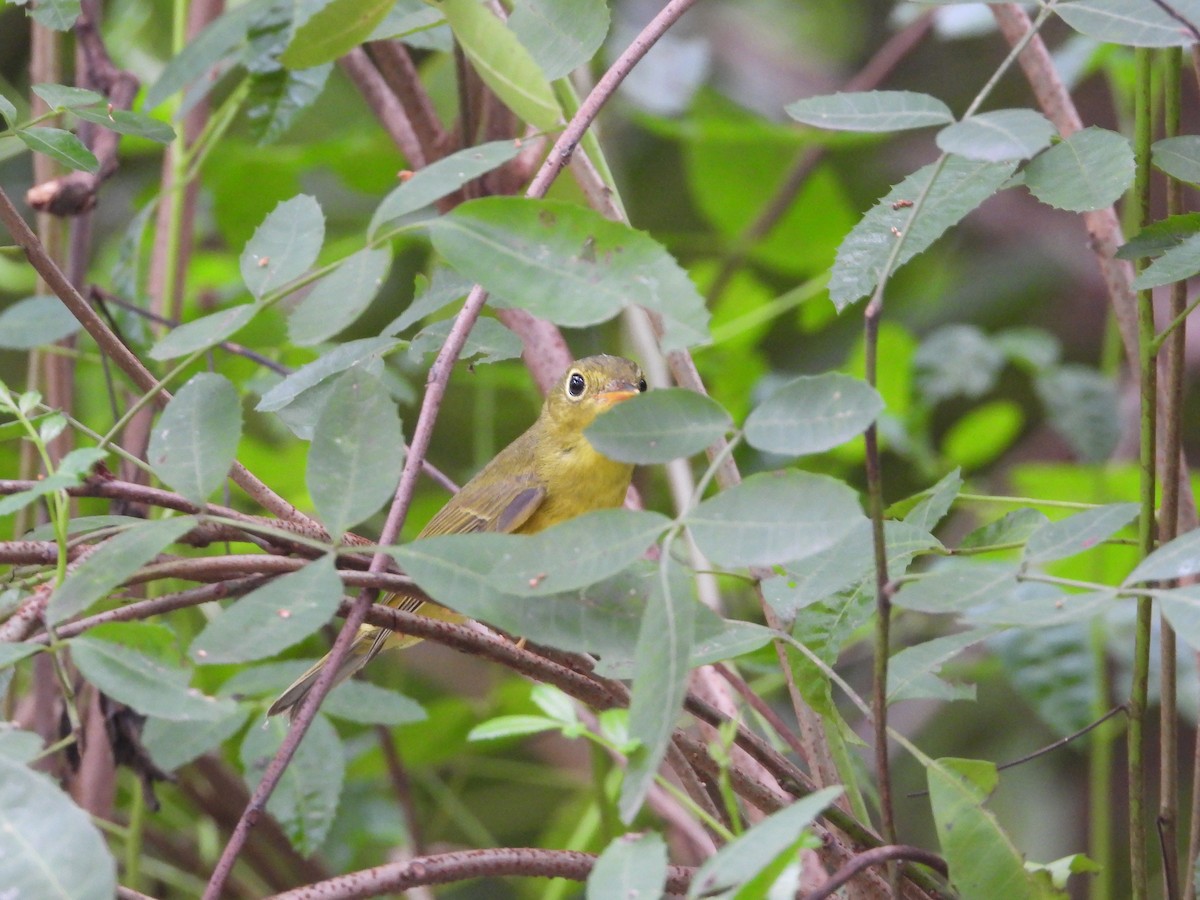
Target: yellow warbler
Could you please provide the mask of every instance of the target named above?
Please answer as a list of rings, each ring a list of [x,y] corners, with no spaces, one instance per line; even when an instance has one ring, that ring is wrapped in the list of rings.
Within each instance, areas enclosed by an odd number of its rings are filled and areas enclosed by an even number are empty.
[[[577,361],[548,394],[538,419],[479,472],[430,520],[418,537],[471,532],[534,533],[589,511],[621,505],[629,487],[633,465],[609,459],[593,448],[582,433],[599,413],[647,388],[638,364],[616,356],[598,355]],[[421,639],[373,626],[362,626],[338,672],[336,684],[350,676],[386,648],[411,646]],[[402,593],[385,595],[381,603],[443,620],[462,621],[463,617],[449,609]],[[285,691],[268,710],[269,716],[293,708],[309,692],[327,658],[320,660]]]

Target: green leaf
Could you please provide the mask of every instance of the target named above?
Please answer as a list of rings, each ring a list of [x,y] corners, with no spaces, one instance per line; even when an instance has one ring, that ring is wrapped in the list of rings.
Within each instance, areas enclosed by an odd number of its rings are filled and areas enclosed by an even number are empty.
[[[656,464],[691,455],[707,447],[727,432],[733,426],[730,416],[715,400],[693,391],[676,388],[667,388],[644,393],[614,407],[598,417],[584,432],[593,447],[611,459],[640,464]]]
[[[1093,861],[1083,854],[1077,853],[1043,864],[1029,861],[1025,863],[1026,869],[1032,872],[1043,872],[1047,873],[1054,887],[1060,890],[1065,890],[1070,876],[1074,874],[1091,874],[1103,871],[1103,867]]]
[[[0,643],[0,668],[8,667],[32,655],[42,649],[41,645],[30,643],[6,643]]]
[[[18,116],[16,108],[9,99],[0,93],[0,117],[2,117],[11,129],[16,123]]]
[[[28,15],[41,26],[56,31],[66,31],[72,28],[81,12],[81,0],[40,0],[36,3],[29,4],[27,0],[20,0],[16,5],[27,5]]]
[[[198,373],[189,380],[168,403],[151,433],[146,457],[160,479],[189,500],[201,505],[223,483],[235,459],[242,427],[240,398],[234,385],[221,375],[210,373]]]
[[[323,91],[332,67],[331,63],[311,68],[295,70],[279,68],[273,71],[257,75],[251,80],[250,89],[245,101],[245,115],[250,125],[251,134],[259,144],[268,144],[277,140],[290,129],[301,113],[311,107]]]
[[[1174,178],[1194,184],[1200,184],[1200,135],[1184,135],[1158,140],[1152,145],[1153,163],[1155,167]]]
[[[298,27],[278,61],[291,69],[303,69],[334,61],[367,39],[395,4],[395,0],[331,0]]]
[[[745,423],[745,438],[753,447],[776,453],[793,455],[823,452],[841,444],[865,430],[883,409],[883,401],[876,390],[859,379],[836,373],[828,373],[817,376],[801,376],[780,387],[750,414]]]
[[[961,612],[985,602],[998,602],[1001,598],[1009,596],[1016,586],[1017,565],[1001,563],[951,563],[940,567],[903,586],[894,599],[895,604],[903,608],[930,613],[942,613]]]
[[[325,341],[353,323],[367,308],[378,293],[386,278],[392,261],[390,248],[376,249],[367,247],[344,259],[336,270],[319,281],[312,291],[291,310],[288,321],[289,339],[301,346],[309,346]]]
[[[1159,581],[1178,578],[1188,578],[1200,572],[1200,528],[1185,533],[1156,549],[1138,564],[1122,583],[1127,586],[1152,581]]]
[[[1038,374],[1035,380],[1035,389],[1045,409],[1047,422],[1069,444],[1081,462],[1100,463],[1110,458],[1121,436],[1121,424],[1119,392],[1113,378],[1084,365],[1067,364],[1053,367]]]
[[[1055,12],[1074,29],[1100,42],[1140,47],[1163,47],[1182,46],[1192,42],[1191,34],[1174,18],[1153,2],[1131,2],[1127,0],[1076,0],[1055,7]],[[1196,8],[1190,6],[1187,11],[1194,17]]]
[[[793,470],[754,474],[737,485],[702,503],[687,516],[687,523],[698,546],[709,559],[721,566],[771,565],[812,555],[834,544],[863,518],[855,492],[843,483],[829,477]]]
[[[993,162],[1028,159],[1047,147],[1057,132],[1052,123],[1043,115],[1030,109],[1008,109],[977,114],[947,127],[939,132],[936,139],[937,146],[943,151],[974,160]]]
[[[428,716],[419,703],[395,691],[389,690],[364,681],[350,680],[340,685],[327,696],[321,707],[322,712],[334,717],[363,724],[378,724],[393,727],[426,720]]]
[[[101,94],[95,91],[64,85],[49,83],[31,84],[31,91],[39,97],[52,109],[72,109],[78,107],[94,106],[107,103],[107,98]]]
[[[213,722],[206,721],[202,727],[197,727],[196,721],[186,720],[174,721],[153,716],[147,720],[141,736],[141,743],[156,764],[165,771],[172,772],[191,762],[205,753],[216,748],[239,731],[252,713],[248,707],[231,705],[227,714]]]
[[[0,755],[0,882],[12,897],[71,898],[75,900],[109,900],[117,894],[116,865],[103,836],[84,809],[79,806],[51,779],[6,756]]]
[[[1049,369],[1060,361],[1062,353],[1062,347],[1056,336],[1036,327],[1015,326],[993,333],[990,341],[1010,361],[1030,372],[1040,373]]]
[[[913,360],[920,390],[930,402],[934,403],[961,395],[970,398],[978,398],[993,388],[1004,364],[1004,356],[979,329],[970,325],[949,325],[935,330],[924,339]]]
[[[311,196],[301,194],[278,204],[260,225],[246,245],[240,259],[241,274],[245,283],[253,296],[258,299],[303,274],[316,260],[324,239],[324,217],[318,202]]]
[[[205,349],[224,341],[250,322],[262,307],[257,303],[246,303],[213,313],[180,325],[172,330],[150,350],[149,354],[152,359],[163,361],[172,359]]]
[[[612,840],[598,858],[587,879],[586,900],[629,900],[633,898],[663,897],[667,874],[667,848],[661,836],[655,832],[622,834]]]
[[[0,498],[0,516],[8,515],[21,509],[43,496],[78,485],[86,478],[95,464],[107,457],[107,452],[91,447],[75,449],[60,461],[58,469],[51,475],[39,481],[31,489]]]
[[[963,480],[959,469],[955,468],[920,496],[919,500],[903,514],[905,523],[930,533],[950,509],[962,488]],[[888,515],[896,514],[889,508]]]
[[[373,514],[391,497],[399,478],[404,454],[403,432],[396,405],[379,379],[359,369],[342,374],[334,385],[318,419],[308,458],[306,481],[310,495],[325,527],[336,537]]]
[[[618,802],[621,818],[627,824],[633,820],[643,803],[666,752],[686,693],[694,634],[695,606],[688,579],[682,567],[669,558],[659,564],[666,569],[650,590],[638,635],[634,656],[635,666],[629,709],[629,737],[639,745],[630,755]]]
[[[150,521],[115,536],[81,562],[52,594],[46,609],[46,620],[52,624],[57,624],[84,611],[127,579],[169,545],[196,526],[196,519],[190,516],[181,516],[169,519]]]
[[[382,330],[382,335],[389,336],[400,334],[418,321],[465,297],[474,283],[443,266],[438,266],[433,271],[431,278],[427,279],[419,274],[415,280],[413,302]]]
[[[611,222],[590,209],[564,202],[507,197],[490,197],[464,203],[450,213],[429,223],[434,247],[456,270],[490,290],[494,304],[521,308],[567,327],[583,327],[611,319],[627,306],[636,304],[664,316],[664,350],[675,350],[707,340],[708,313],[693,283],[666,250],[650,237],[623,224]]]
[[[1025,872],[1022,856],[990,812],[983,808],[983,801],[995,787],[997,776],[994,764],[972,760],[941,759],[927,764],[927,776],[934,818],[943,855],[948,863],[951,881],[963,899],[1002,897],[1017,900],[1038,897],[1030,873]]]
[[[903,700],[920,699],[932,699],[946,701],[975,699],[975,686],[952,684],[940,678],[938,674],[944,665],[967,649],[979,643],[996,632],[995,627],[955,633],[905,648],[890,658],[888,671],[887,700],[889,704]]]
[[[388,337],[375,337],[346,342],[297,370],[262,395],[255,409],[261,412],[278,411],[295,401],[301,394],[331,377],[356,366],[361,366],[371,361],[380,359],[402,343]]]
[[[1086,593],[1067,593],[1053,586],[1041,584],[1025,583],[1019,585],[1012,593],[991,603],[985,603],[968,611],[963,618],[974,624],[1010,626],[1025,629],[1049,629],[1062,625],[1090,620],[1113,609],[1118,598],[1115,589]]]
[[[1098,702],[1108,704],[1108,698],[1098,699],[1096,689],[1094,647],[1090,623],[1079,622],[1055,627],[1023,627],[995,637],[989,643],[1002,668],[1018,692],[1057,736],[1067,736],[1091,723],[1093,710]]]
[[[1134,520],[1138,516],[1139,505],[1135,503],[1116,503],[1081,512],[1063,519],[1046,523],[1031,535],[1025,549],[1024,559],[1027,564],[1040,564],[1068,557],[1092,548]]]
[[[553,129],[561,123],[562,114],[551,87],[535,61],[513,33],[486,7],[474,0],[441,0],[439,7],[452,29],[459,43],[479,75],[505,105],[528,123],[540,129]]]
[[[783,577],[764,580],[762,585],[764,596],[778,615],[789,622],[804,608],[860,583],[875,581],[873,530],[870,521],[862,519],[834,544],[797,562],[785,563]],[[884,521],[884,536],[888,557],[888,570],[891,578],[902,572],[916,555],[941,546],[940,542],[926,531],[906,522]]]
[[[852,230],[839,248],[829,285],[830,297],[838,311],[872,291],[891,256],[898,231],[903,235],[903,243],[895,263],[896,269],[930,246],[935,240],[1003,186],[1015,170],[1016,162],[989,163],[971,160],[951,154],[942,164],[932,163],[909,175],[872,208]],[[910,224],[913,212],[910,204],[923,194],[931,179],[934,183],[926,195],[924,205]]]
[[[192,658],[202,664],[246,662],[272,656],[304,639],[330,620],[336,612],[342,596],[342,583],[336,571],[332,557],[326,556],[296,571],[280,576],[232,603],[210,620],[193,642],[189,652]]]
[[[317,714],[267,803],[267,810],[281,825],[298,852],[305,856],[313,854],[323,843],[334,818],[345,775],[344,750],[335,730],[324,715]],[[251,792],[258,786],[267,767],[287,735],[288,727],[282,717],[273,717],[262,727],[252,727],[247,730],[240,749],[244,780]]]
[[[1167,250],[1136,277],[1133,283],[1134,289],[1141,290],[1184,280],[1200,272],[1200,233],[1186,239],[1173,248]]]
[[[1008,513],[996,520],[980,527],[966,535],[960,543],[960,549],[975,549],[1008,544],[1021,544],[1026,542],[1031,534],[1049,521],[1043,513],[1036,509],[1022,508]]]
[[[53,343],[78,332],[81,326],[64,304],[55,295],[33,295],[10,305],[0,313],[0,348],[16,350],[26,350]]]
[[[818,96],[799,100],[785,107],[788,114],[794,119],[802,123],[825,129],[870,132],[889,132],[952,123],[955,119],[949,108],[941,100],[926,94],[908,91],[864,91]]]
[[[1177,246],[1186,239],[1200,232],[1200,213],[1187,213],[1167,217],[1149,224],[1118,249],[1116,257],[1120,259],[1133,260],[1149,256],[1156,256],[1169,249]]]
[[[73,133],[56,128],[36,126],[15,130],[15,135],[32,151],[48,156],[73,170],[79,170],[94,174],[99,170],[99,161]]]
[[[1200,585],[1186,585],[1159,593],[1154,598],[1164,615],[1181,638],[1194,649],[1200,648]]]
[[[438,160],[419,170],[393,190],[381,201],[372,217],[367,233],[374,239],[383,227],[404,216],[422,209],[473,180],[513,159],[521,149],[519,141],[506,140],[492,142],[464,149]]]
[[[251,2],[224,13],[188,42],[180,53],[171,58],[145,96],[144,109],[153,109],[192,82],[204,83],[206,74],[212,71],[246,40],[247,29],[251,20],[262,14],[264,4]]]
[[[191,674],[186,670],[169,666],[160,660],[129,647],[87,635],[70,640],[72,659],[84,677],[108,695],[147,716],[156,716],[166,719],[205,722],[221,719],[228,715],[233,707],[232,701],[214,699],[187,685]]]
[[[704,862],[693,878],[687,896],[690,900],[732,890],[752,878],[779,856],[794,849],[803,831],[844,792],[841,786],[832,786],[814,792],[760,821],[737,838],[721,847],[717,853]]]
[[[468,741],[480,741],[519,737],[559,730],[563,727],[561,722],[544,716],[528,715],[506,715],[489,720],[471,729],[467,736]]]
[[[946,431],[942,439],[942,453],[949,462],[968,471],[973,471],[991,462],[1012,446],[1021,432],[1024,422],[1024,410],[1015,400],[997,399],[976,406],[970,409]]]
[[[508,24],[521,43],[529,52],[547,78],[554,80],[564,77],[590,60],[601,47],[609,27],[609,12],[604,0],[520,0],[514,4]]]
[[[510,603],[514,597],[543,596],[576,590],[615,575],[644,554],[670,522],[664,515],[644,510],[612,509],[589,512],[532,535],[485,533],[435,536],[421,539],[389,551],[399,564],[435,599],[476,618],[490,619],[486,612],[490,605]]]
[[[1024,170],[1024,183],[1033,195],[1046,204],[1069,211],[1082,212],[1103,209],[1115,203],[1131,185],[1134,173],[1134,161],[1132,149],[1127,138],[1115,132],[1094,127],[1090,127],[1073,134],[1032,161]]]
[[[699,612],[696,624],[696,639],[692,649],[690,664],[693,668],[739,657],[763,647],[777,636],[772,629],[757,624],[734,619],[724,620],[714,616],[720,625],[720,630],[712,631],[707,627],[708,618],[704,612]]]
[[[481,316],[473,326],[459,355],[459,360],[464,361],[476,356],[481,365],[519,357],[525,348],[520,337],[496,319]],[[455,318],[449,318],[429,324],[413,337],[409,350],[410,359],[420,361],[439,352],[445,343],[454,324]]]
[[[175,139],[175,130],[168,125],[144,114],[122,109],[114,109],[110,112],[107,108],[94,109],[88,108],[76,108],[71,110],[76,117],[99,125],[120,134],[138,136],[162,144],[167,144]]]
[[[28,764],[35,760],[43,751],[44,741],[42,737],[35,732],[22,729],[10,722],[0,723],[0,756],[11,762],[22,764]]]

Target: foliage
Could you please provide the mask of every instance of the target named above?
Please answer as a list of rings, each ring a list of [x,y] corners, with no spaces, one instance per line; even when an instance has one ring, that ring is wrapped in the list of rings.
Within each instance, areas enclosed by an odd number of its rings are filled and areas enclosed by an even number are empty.
[[[1180,79],[1178,49],[1200,35],[1154,2],[1082,0],[1039,8],[1035,30],[1057,15],[1071,37],[1026,76],[1041,99],[1062,88],[1071,52],[1117,101],[1116,116],[1086,91],[1044,110],[1003,84],[1002,33],[953,34],[960,3],[895,4],[896,20],[876,20],[879,4],[675,4],[648,25],[634,3],[372,0],[249,0],[212,19],[136,18],[132,3],[59,0],[0,10],[8,34],[81,47],[77,88],[37,50],[27,71],[0,60],[0,215],[17,246],[0,254],[0,565],[0,673],[15,726],[0,732],[1,882],[28,893],[111,897],[118,885],[157,896],[261,896],[326,880],[330,896],[484,879],[454,896],[549,896],[785,897],[834,885],[847,865],[859,890],[882,892],[891,858],[910,896],[1055,897],[1070,885],[1100,898],[1149,895],[1161,881],[1147,857],[1145,771],[1178,767],[1169,733],[1156,760],[1144,721],[1159,696],[1165,723],[1190,729],[1196,712],[1150,681],[1151,610],[1164,646],[1160,679],[1187,679],[1173,640],[1200,651],[1199,571],[1195,521],[1190,484],[1167,464],[1195,441],[1176,386],[1151,377],[1186,316],[1181,292],[1157,332],[1132,297],[1200,274],[1200,221],[1171,194],[1164,219],[1145,222],[1145,184],[1200,185],[1200,139],[1170,124]],[[600,415],[585,437],[603,455],[640,466],[630,508],[594,511],[534,535],[477,533],[411,540],[457,480],[466,479],[536,415],[536,400],[576,357],[601,351],[640,357],[654,388]],[[365,620],[427,642],[263,725],[270,702],[327,650],[343,619]],[[995,764],[1085,726],[1122,701],[1130,719],[1129,827],[1111,812],[1112,727],[1057,752],[1037,782]],[[1117,352],[1096,309],[1106,301],[1163,428],[1147,405],[1136,424],[1120,403]],[[504,634],[367,602],[395,590],[414,591]],[[1188,818],[1174,807],[1162,881],[1188,884]],[[9,196],[48,210],[27,237]],[[995,5],[1006,30],[1028,23],[1015,6]],[[118,101],[133,74],[147,85],[127,110]],[[1112,205],[1131,195],[1124,248]],[[813,93],[858,66],[845,91]],[[867,45],[902,20],[899,44]],[[1065,812],[1090,805],[1090,833]],[[1132,119],[1133,135],[1090,124]],[[934,21],[948,40],[922,41]]]

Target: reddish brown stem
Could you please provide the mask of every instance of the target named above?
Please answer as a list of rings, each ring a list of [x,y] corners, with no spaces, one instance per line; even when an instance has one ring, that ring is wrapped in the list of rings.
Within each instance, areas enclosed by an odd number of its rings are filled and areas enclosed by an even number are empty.
[[[501,848],[444,853],[359,871],[277,895],[270,900],[347,900],[397,892],[424,885],[443,884],[478,878],[512,876],[558,878],[566,878],[581,882],[586,880],[597,860],[594,854],[562,850],[546,850],[535,848]],[[693,869],[677,866],[669,866],[666,890],[674,894],[685,894],[693,874]]]

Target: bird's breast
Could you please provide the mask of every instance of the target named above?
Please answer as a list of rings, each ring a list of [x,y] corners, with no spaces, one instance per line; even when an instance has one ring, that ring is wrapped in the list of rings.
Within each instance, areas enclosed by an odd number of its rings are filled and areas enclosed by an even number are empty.
[[[562,449],[554,465],[547,467],[544,474],[546,496],[541,505],[520,530],[525,533],[532,533],[594,510],[620,506],[624,501],[631,479],[633,468],[631,464],[616,462],[597,452],[586,440],[582,440]]]

